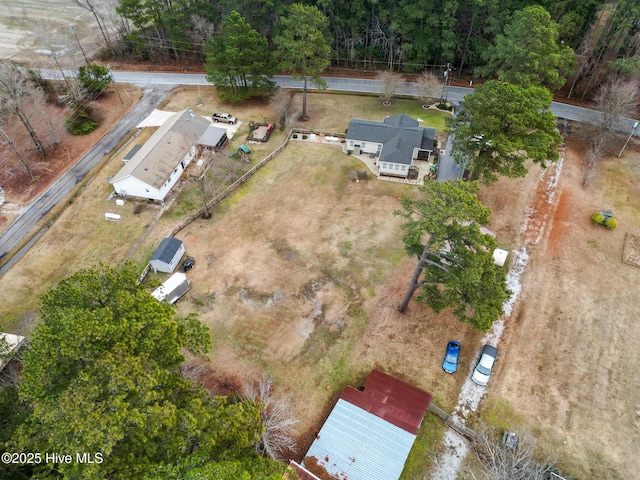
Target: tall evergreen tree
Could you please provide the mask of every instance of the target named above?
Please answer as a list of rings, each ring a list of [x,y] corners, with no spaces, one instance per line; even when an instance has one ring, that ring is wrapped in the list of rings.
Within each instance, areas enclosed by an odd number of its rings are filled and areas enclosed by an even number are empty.
[[[327,18],[314,6],[310,6],[294,3],[287,10],[287,15],[281,18],[281,31],[274,39],[276,47],[275,55],[278,60],[280,69],[284,71],[290,71],[293,78],[303,79],[303,107],[300,119],[304,120],[308,119],[306,105],[307,87],[309,80],[319,88],[326,88],[326,83],[319,75],[330,65],[330,48],[325,33],[328,23]]]
[[[537,4],[515,12],[512,22],[504,27],[504,33],[496,36],[494,46],[488,49],[485,54],[487,61],[486,65],[475,70],[486,77],[496,74],[500,80],[527,87],[531,85],[544,86],[553,91],[563,86],[574,62],[573,50],[569,47],[559,43],[559,28],[545,9]]]
[[[223,21],[220,31],[205,45],[207,80],[216,86],[221,99],[234,101],[243,100],[255,96],[272,94],[275,89],[275,83],[264,75],[271,76],[275,71],[266,39],[250,26],[238,12],[232,11]]]
[[[182,378],[177,368],[184,359],[180,350],[185,349],[197,355],[205,353],[211,344],[208,329],[193,317],[178,318],[170,305],[156,301],[137,281],[137,271],[130,264],[119,269],[103,267],[81,271],[64,280],[54,289],[42,297],[41,319],[24,359],[19,395],[29,412],[23,423],[16,428],[8,444],[14,451],[43,452],[62,452],[73,455],[71,463],[60,459],[42,461],[25,472],[37,478],[184,478],[193,469],[232,470],[238,474],[237,478],[278,478],[275,473],[282,474],[285,466],[255,455],[254,445],[259,442],[262,429],[258,405],[225,397],[213,397],[199,386]],[[79,462],[75,454],[91,454],[91,462]]]
[[[419,259],[403,302],[399,308],[400,312],[405,312],[414,293],[420,291],[417,300],[427,305],[437,312],[451,307],[459,320],[468,323],[478,330],[485,331],[503,314],[503,304],[511,293],[507,290],[505,271],[494,263],[492,254],[498,243],[493,237],[480,232],[480,226],[488,224],[491,211],[478,200],[479,187],[477,183],[452,180],[447,182],[427,182],[421,189],[427,198],[414,200],[405,197],[401,199],[403,210],[395,213],[406,219],[403,240],[407,254]]]
[[[489,81],[475,88],[474,93],[465,97],[458,115],[448,120],[448,132],[454,135],[453,148],[453,157],[470,171],[472,179],[476,179],[488,184],[497,180],[497,174],[509,177],[521,177],[527,173],[524,163],[528,158],[544,165],[546,161],[554,161],[559,157],[556,148],[562,139],[555,127],[555,117],[549,109],[552,96],[546,88],[535,86],[523,87],[500,81]]]

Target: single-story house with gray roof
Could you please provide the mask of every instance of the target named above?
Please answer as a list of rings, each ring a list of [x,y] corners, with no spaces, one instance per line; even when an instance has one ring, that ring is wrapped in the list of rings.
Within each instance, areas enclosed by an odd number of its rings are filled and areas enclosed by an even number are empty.
[[[150,261],[151,267],[155,273],[156,272],[173,273],[185,252],[185,247],[182,241],[173,237],[167,237],[162,240],[157,248],[152,255]]]
[[[132,149],[138,148],[133,155],[114,177],[109,179],[117,195],[134,197],[163,202],[169,192],[178,181],[181,175],[196,154],[196,144],[210,125],[209,120],[189,110],[186,110],[175,114],[165,121],[158,129],[141,147],[135,145]]]
[[[408,177],[410,167],[414,166],[414,160],[420,160],[429,161],[434,150],[435,138],[435,128],[421,127],[418,121],[404,114],[399,114],[387,117],[381,122],[357,119],[351,120],[346,136],[347,149],[359,154],[368,154],[376,156],[380,175],[387,175],[399,177]]]

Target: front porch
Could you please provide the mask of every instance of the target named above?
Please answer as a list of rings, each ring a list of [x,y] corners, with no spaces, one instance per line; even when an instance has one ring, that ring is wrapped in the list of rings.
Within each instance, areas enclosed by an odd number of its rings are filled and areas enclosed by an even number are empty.
[[[372,173],[380,180],[390,181],[400,183],[416,185],[424,185],[425,178],[435,180],[437,172],[437,163],[420,160],[413,160],[413,166],[417,171],[417,177],[413,179],[409,178],[397,177],[386,175],[381,175],[377,164],[378,158],[376,157],[372,157],[368,154],[352,154],[351,156],[355,157],[365,164]],[[342,150],[346,155],[346,149],[343,145]],[[432,165],[436,165],[436,169],[432,171]]]

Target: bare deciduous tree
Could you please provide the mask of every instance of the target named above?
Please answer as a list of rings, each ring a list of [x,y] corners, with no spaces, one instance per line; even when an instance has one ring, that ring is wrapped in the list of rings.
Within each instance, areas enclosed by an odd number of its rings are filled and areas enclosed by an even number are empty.
[[[27,160],[19,151],[12,140],[10,136],[6,131],[1,118],[0,118],[0,145],[6,145],[14,152],[17,157],[32,181],[35,181],[35,177],[33,173],[32,169]]]
[[[212,151],[207,151],[202,156],[207,169],[197,178],[198,185],[202,197],[203,205],[203,218],[207,219],[211,217],[210,209],[209,203],[242,175],[246,169],[246,164],[224,155],[219,155]]]
[[[586,152],[584,159],[584,166],[585,170],[583,180],[583,186],[587,186],[594,180],[596,173],[596,163],[603,158],[609,153],[610,141],[610,135],[608,135],[606,131],[599,131],[594,137],[593,135],[589,148]]]
[[[35,107],[44,105],[44,96],[41,90],[26,79],[24,75],[12,64],[8,62],[0,62],[0,115],[4,118],[15,115],[20,121],[26,129],[34,144],[36,149],[42,156],[46,157],[45,147],[40,140],[31,122],[31,117],[38,109]]]
[[[391,71],[385,71],[378,74],[377,79],[380,83],[380,87],[382,91],[382,99],[384,103],[389,103],[392,97],[397,91],[402,81],[402,76]]]
[[[75,0],[75,3],[82,8],[90,12],[94,17],[102,35],[106,45],[109,50],[113,51],[113,48],[107,27],[105,22],[104,15],[100,10],[100,6],[104,3],[100,1],[88,0]]]
[[[204,44],[208,39],[212,38],[215,32],[215,24],[203,16],[198,14],[193,14],[191,18],[192,25],[193,27],[189,33],[190,38],[191,38],[196,42],[200,44]]]
[[[185,355],[186,359],[184,363],[180,365],[179,370],[181,376],[185,379],[193,381],[199,381],[202,377],[204,373],[207,369],[206,365],[200,358],[193,355],[187,352]]]
[[[610,80],[601,86],[600,90],[596,98],[598,109],[603,113],[596,132],[591,138],[589,146],[584,159],[584,167],[583,186],[588,186],[595,179],[597,171],[597,162],[609,154],[612,136],[626,117],[631,117],[636,109],[640,84],[637,80],[629,80],[622,77],[618,77]]]
[[[297,446],[292,434],[292,429],[299,421],[293,417],[293,401],[289,396],[277,398],[274,394],[274,387],[273,382],[265,373],[258,382],[245,384],[244,392],[247,399],[260,405],[261,418],[264,428],[260,442],[255,446],[258,453],[278,460],[283,458]]]
[[[610,80],[601,86],[598,94],[595,98],[599,109],[603,114],[602,122],[600,126],[609,131],[615,129],[616,125],[624,118],[632,116],[638,103],[638,94],[640,85],[638,81],[619,77]]]
[[[416,92],[419,98],[423,103],[425,105],[432,103],[437,96],[437,93],[441,86],[440,79],[434,74],[427,72],[423,72],[418,78],[416,82]]]
[[[544,480],[553,469],[553,463],[548,460],[540,461],[535,457],[535,439],[527,434],[519,435],[516,446],[512,448],[503,444],[495,431],[487,427],[483,427],[476,438],[472,443],[472,448],[484,470],[482,479],[491,480]]]

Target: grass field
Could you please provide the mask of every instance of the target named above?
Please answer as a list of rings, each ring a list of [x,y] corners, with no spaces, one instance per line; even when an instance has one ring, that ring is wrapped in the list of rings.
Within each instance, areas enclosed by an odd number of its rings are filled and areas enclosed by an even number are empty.
[[[422,328],[420,308],[402,318],[404,325],[396,325],[395,296],[384,309],[376,305],[380,289],[388,288],[390,275],[401,285],[412,263],[405,257],[399,237],[399,219],[392,214],[403,194],[416,195],[417,189],[399,184],[369,180],[355,184],[349,180],[349,171],[364,168],[356,159],[344,155],[338,147],[295,142],[213,212],[215,216],[207,222],[198,221],[179,234],[199,263],[192,272],[193,288],[178,308],[181,312],[196,311],[212,329],[215,348],[210,357],[219,375],[232,374],[247,379],[266,369],[282,390],[294,394],[301,423],[299,433],[303,450],[306,435],[316,427],[344,386],[360,384],[374,365],[426,389],[432,385],[431,362],[440,363],[440,344],[454,332],[445,328],[430,341],[411,333]],[[121,167],[120,159],[113,159],[71,204],[36,245],[0,281],[7,300],[3,307],[3,328],[25,333],[37,316],[37,297],[78,269],[100,263],[119,264],[160,211],[158,206],[130,201],[122,208],[106,200],[112,188],[105,180]],[[314,119],[304,126],[329,132],[344,132],[350,117],[381,119],[412,105],[403,100],[384,110],[376,98],[318,94],[309,96],[309,112]],[[201,205],[195,184],[184,179],[180,192],[172,195],[163,214],[131,257],[142,268],[159,242],[177,222]],[[194,91],[179,90],[162,108],[172,110],[191,108],[202,114],[230,107],[218,104],[211,91],[201,90],[204,107],[194,106]],[[411,473],[427,468],[422,456],[438,447],[438,442],[426,442],[442,430],[437,424],[426,422],[412,461]],[[231,110],[245,123],[231,144],[244,143],[248,120],[262,121],[271,112],[269,105],[258,103]],[[284,132],[276,131],[267,144],[252,144],[251,165],[256,163],[284,140]],[[436,396],[442,404],[453,404],[458,380],[447,377],[434,381],[441,386]],[[407,370],[408,362],[399,351],[412,357],[424,356],[425,340],[434,347],[427,347],[429,362]],[[122,215],[120,223],[103,220],[107,210]],[[138,144],[151,134],[151,130],[134,140]],[[434,122],[442,122],[443,114],[435,112]],[[477,334],[464,329],[472,339]],[[143,210],[135,215],[136,204]]]
[[[345,385],[359,385],[373,367],[381,368],[431,392],[440,405],[452,407],[462,377],[441,375],[442,348],[448,338],[456,336],[471,344],[481,335],[443,315],[437,316],[415,304],[404,317],[396,309],[414,262],[403,253],[399,218],[393,215],[402,195],[417,196],[415,187],[372,179],[358,183],[349,181],[348,171],[363,168],[356,159],[345,155],[334,146],[294,142],[233,195],[222,209],[216,209],[211,220],[195,222],[177,235],[200,263],[190,274],[194,281],[188,297],[178,308],[181,313],[198,310],[201,320],[210,326],[216,347],[209,357],[218,374],[249,378],[266,369],[282,389],[292,395],[298,406],[301,436],[318,425]],[[435,422],[426,422],[411,463],[410,474],[427,471],[443,428]],[[470,349],[462,357],[470,362]]]

